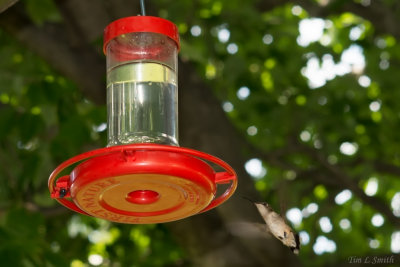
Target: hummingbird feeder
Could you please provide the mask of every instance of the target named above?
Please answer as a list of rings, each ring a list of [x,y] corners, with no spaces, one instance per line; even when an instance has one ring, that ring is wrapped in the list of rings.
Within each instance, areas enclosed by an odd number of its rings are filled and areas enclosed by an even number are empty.
[[[180,45],[177,26],[169,21],[161,18],[148,16],[133,16],[114,21],[105,28],[103,50],[107,59],[108,146],[72,157],[58,166],[49,177],[48,185],[52,197],[63,205],[76,212],[116,222],[138,224],[159,223],[177,220],[212,209],[227,200],[235,191],[237,184],[236,172],[226,163],[220,159],[205,153],[178,146],[177,57]],[[220,193],[217,188],[223,184],[227,184]]]

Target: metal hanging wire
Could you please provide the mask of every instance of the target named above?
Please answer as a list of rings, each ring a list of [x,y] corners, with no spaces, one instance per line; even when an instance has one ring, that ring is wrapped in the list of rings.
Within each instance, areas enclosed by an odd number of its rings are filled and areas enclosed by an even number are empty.
[[[141,14],[142,16],[146,16],[145,9],[145,5],[144,0],[140,0]]]

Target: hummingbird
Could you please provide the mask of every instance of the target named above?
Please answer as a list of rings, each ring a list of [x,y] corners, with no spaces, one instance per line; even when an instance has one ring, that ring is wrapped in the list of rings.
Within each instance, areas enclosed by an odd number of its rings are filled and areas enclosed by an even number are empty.
[[[300,249],[300,238],[298,234],[294,231],[292,229],[287,223],[283,217],[273,210],[269,204],[265,202],[257,202],[243,196],[246,199],[253,203],[256,207],[261,216],[265,222],[265,225],[258,226],[257,228],[262,231],[266,231],[270,233],[279,240],[286,246],[289,247],[294,254],[298,254]]]

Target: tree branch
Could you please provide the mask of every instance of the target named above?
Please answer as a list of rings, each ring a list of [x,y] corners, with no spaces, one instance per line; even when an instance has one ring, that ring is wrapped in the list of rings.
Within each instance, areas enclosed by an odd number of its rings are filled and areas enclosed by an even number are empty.
[[[278,264],[284,258],[291,265],[296,265],[298,260],[289,250],[274,242],[276,240],[251,240],[240,237],[232,237],[227,230],[226,224],[235,221],[256,221],[260,219],[256,210],[239,196],[243,195],[252,196],[257,198],[258,194],[254,187],[254,183],[243,167],[247,159],[241,153],[247,148],[247,142],[236,130],[226,116],[219,102],[214,96],[211,89],[197,74],[193,66],[187,62],[180,62],[179,68],[180,72],[179,86],[180,134],[181,145],[201,150],[221,158],[235,168],[239,178],[239,185],[237,191],[233,197],[216,210],[222,221],[222,226],[218,227],[219,235],[222,235],[221,240],[228,240],[232,244],[222,249],[217,243],[211,242],[206,254],[210,256],[217,262],[221,262],[220,253],[230,251],[236,254],[239,250],[241,255],[248,255],[239,260],[238,255],[227,254],[229,258],[224,257],[226,266],[235,266],[235,261],[241,267],[240,263],[247,262],[249,266],[261,266]],[[189,235],[197,235],[196,240],[202,240],[202,232],[193,233],[193,227],[203,220],[202,225],[207,225],[206,221],[211,220],[208,216],[213,216],[214,211],[186,219],[189,223],[177,222],[173,223],[183,226],[178,230],[171,228],[175,233],[185,232]],[[211,233],[216,228],[211,226]],[[193,254],[198,258],[198,254]]]
[[[310,16],[319,17],[327,17],[331,15],[337,15],[345,12],[349,12],[359,16],[371,22],[374,26],[376,32],[380,34],[390,34],[400,39],[400,29],[396,26],[400,23],[399,18],[396,14],[400,7],[398,2],[388,6],[387,1],[378,0],[370,1],[370,5],[366,6],[350,1],[346,1],[338,0],[330,1],[328,5],[322,6],[313,1],[307,0],[295,0],[290,2],[292,2],[301,6],[306,9]]]
[[[330,164],[322,154],[317,150],[297,142],[295,138],[292,138],[290,144],[284,148],[275,151],[265,152],[247,143],[248,148],[252,153],[266,162],[282,169],[294,171],[298,178],[308,177],[328,187],[334,187],[342,190],[347,189],[351,190],[358,198],[366,204],[374,208],[381,213],[395,226],[400,226],[400,221],[393,213],[386,203],[379,198],[366,195],[365,193],[351,177],[347,175],[345,171],[340,166]],[[304,170],[293,164],[284,160],[282,156],[286,156],[295,153],[300,153],[307,155],[321,166],[312,169]],[[389,171],[393,174],[396,174],[400,169],[395,166],[376,161],[375,164],[380,170]],[[328,177],[333,177],[330,179],[326,178]]]
[[[369,5],[360,4],[353,1],[334,0],[328,1],[328,5],[323,5],[311,0],[274,0],[272,1],[261,1],[257,6],[260,11],[266,12],[278,6],[291,3],[292,4],[298,5],[305,9],[311,17],[318,17],[325,18],[333,15],[337,15],[345,12],[349,12],[359,16],[371,22],[374,26],[376,33],[381,34],[390,34],[400,39],[400,29],[396,26],[400,24],[400,19],[397,15],[400,8],[400,3],[396,1],[388,5],[388,1],[378,0],[370,1]]]
[[[31,50],[44,59],[58,71],[75,82],[86,97],[96,103],[101,104],[105,103],[105,95],[103,89],[104,83],[101,78],[105,76],[105,65],[104,57],[101,56],[88,45],[83,44],[72,46],[67,38],[65,39],[65,29],[60,25],[54,25],[47,24],[42,27],[35,26],[26,14],[23,6],[21,2],[8,9],[6,12],[0,14],[0,26],[12,35]]]
[[[302,152],[321,164],[332,176],[336,178],[338,187],[351,190],[354,194],[366,204],[367,204],[383,214],[394,226],[400,226],[400,220],[394,215],[392,211],[385,202],[378,198],[366,195],[364,191],[357,185],[352,178],[347,175],[345,171],[340,168],[339,166],[330,164],[321,153],[316,150],[312,148],[299,143],[298,147]]]
[[[395,165],[382,162],[378,160],[376,160],[372,162],[372,164],[378,172],[385,173],[383,174],[388,174],[400,177],[400,167]],[[367,164],[367,163],[368,162],[364,163]]]
[[[6,10],[19,1],[17,0],[0,0],[0,13],[4,12]]]
[[[83,39],[88,43],[92,42],[98,38],[103,35],[103,30],[111,20],[108,13],[104,2],[96,0],[87,0],[83,1],[77,0],[56,0],[54,1],[61,13],[64,19],[64,23],[69,30],[71,34],[77,38],[76,42],[82,42]],[[88,12],[91,12],[89,17]]]

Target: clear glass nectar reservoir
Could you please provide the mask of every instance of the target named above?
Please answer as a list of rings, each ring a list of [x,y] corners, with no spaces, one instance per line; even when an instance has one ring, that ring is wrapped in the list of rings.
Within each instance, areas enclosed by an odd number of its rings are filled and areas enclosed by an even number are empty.
[[[117,35],[105,43],[105,52],[107,56],[107,93],[108,127],[108,146],[136,143],[154,143],[178,146],[178,117],[177,64],[178,42],[168,33],[164,33],[162,27],[161,32],[152,32],[153,28],[148,32],[129,32]],[[143,24],[143,20],[166,21],[160,18],[148,17],[130,17],[134,23]],[[169,27],[176,27],[171,22]]]

